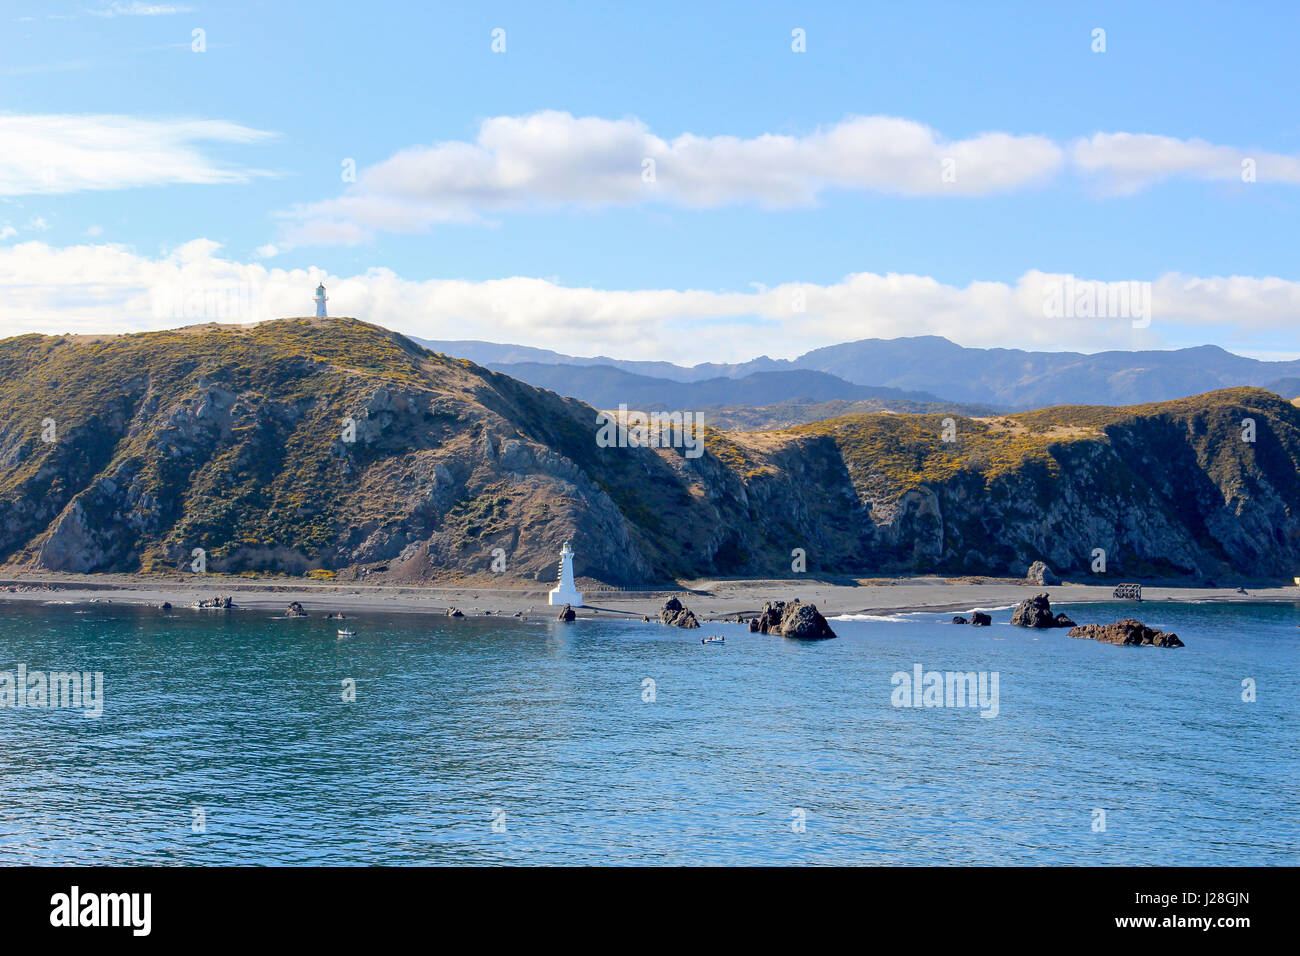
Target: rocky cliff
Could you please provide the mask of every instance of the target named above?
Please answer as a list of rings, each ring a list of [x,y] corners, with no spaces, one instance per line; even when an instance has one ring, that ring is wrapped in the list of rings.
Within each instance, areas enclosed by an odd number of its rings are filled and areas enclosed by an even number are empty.
[[[915,571],[1022,574],[1038,558],[1067,575],[1087,573],[1102,548],[1110,575],[1176,574],[1290,577],[1300,565],[1300,409],[1261,389],[1236,389],[1150,406],[1058,408],[992,419],[886,414],[850,416],[777,431],[726,434],[706,428],[703,455],[689,458],[681,448],[599,447],[594,408],[424,348],[398,335],[351,319],[286,319],[250,327],[202,326],[176,331],[100,338],[23,336],[0,342],[0,563],[65,571],[189,569],[200,549],[209,572],[271,571],[401,581],[550,579],[561,542],[573,540],[577,574],[616,583],[699,575],[789,575],[801,552],[809,573]]]

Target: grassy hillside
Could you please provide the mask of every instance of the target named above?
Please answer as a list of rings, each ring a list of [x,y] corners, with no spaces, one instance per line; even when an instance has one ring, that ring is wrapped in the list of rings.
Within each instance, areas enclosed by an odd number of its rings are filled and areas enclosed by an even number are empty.
[[[673,448],[599,447],[594,408],[458,359],[426,350],[401,336],[352,319],[286,319],[245,328],[212,325],[122,337],[16,337],[0,342],[0,563],[72,571],[185,571],[200,547],[212,572],[289,572],[414,582],[468,577],[491,581],[494,552],[506,556],[505,579],[550,580],[560,543],[573,540],[580,574],[623,583],[690,575],[789,574],[792,549],[804,549],[812,572],[948,571],[1016,574],[1038,557],[1065,571],[1088,569],[1094,547],[1106,550],[1110,573],[1292,575],[1300,557],[1300,409],[1267,391],[1237,388],[1177,401],[1121,408],[1071,406],[990,418],[937,414],[860,414],[770,431],[705,433],[705,454],[694,459]],[[1247,418],[1255,420],[1253,443],[1241,440]]]

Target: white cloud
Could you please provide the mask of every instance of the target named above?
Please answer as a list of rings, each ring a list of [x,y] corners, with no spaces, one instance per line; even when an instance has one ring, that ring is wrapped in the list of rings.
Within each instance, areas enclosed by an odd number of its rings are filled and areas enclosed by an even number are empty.
[[[194,12],[194,8],[167,4],[157,4],[141,2],[113,2],[103,8],[87,11],[90,15],[108,18],[113,18],[123,16],[158,16]]]
[[[228,122],[213,120],[152,120],[126,116],[59,114],[35,115],[0,115],[0,196],[67,193],[88,190],[106,190],[179,183],[217,184],[246,182],[265,171],[223,166],[204,154],[195,144],[205,142],[248,144],[265,140],[275,134]]]
[[[6,225],[0,228],[0,241],[14,237],[18,234],[18,230],[10,225]]]
[[[359,243],[378,230],[416,231],[437,223],[478,221],[504,210],[574,205],[582,207],[625,206],[656,203],[699,209],[750,202],[772,207],[807,205],[832,188],[922,196],[972,196],[1012,190],[1043,181],[1063,164],[1063,151],[1047,138],[994,132],[952,142],[919,122],[884,116],[852,117],[804,136],[765,134],[750,139],[686,134],[665,141],[636,118],[613,120],[544,111],[525,116],[485,119],[474,142],[447,142],[404,149],[361,172],[356,183],[337,198],[300,205],[284,214],[288,244]]]
[[[1071,146],[1071,162],[1081,172],[1099,177],[1118,193],[1131,193],[1157,182],[1176,177],[1215,181],[1243,182],[1243,162],[1251,161],[1256,182],[1300,184],[1300,157],[1212,144],[1200,139],[1181,140],[1163,135],[1121,133],[1097,133],[1089,139],[1079,139]]]
[[[198,238],[159,258],[144,257],[120,245],[104,244],[58,248],[36,241],[0,248],[0,337],[29,332],[120,332],[167,328],[209,321],[244,322],[313,312],[312,293],[318,280],[327,282],[331,314],[350,315],[424,338],[494,340],[550,348],[575,354],[670,360],[687,363],[746,360],[762,353],[786,358],[815,347],[863,338],[939,334],[965,345],[1089,351],[1197,343],[1213,335],[1228,349],[1266,351],[1290,335],[1300,311],[1300,283],[1271,277],[1194,277],[1170,273],[1153,281],[1151,327],[1135,329],[1128,319],[1048,319],[1043,306],[1069,277],[1030,271],[1013,283],[978,282],[962,287],[915,275],[856,273],[830,285],[792,283],[740,292],[661,289],[615,291],[568,287],[549,280],[516,276],[482,282],[404,279],[386,268],[341,278],[317,269],[281,269],[220,258],[218,243]]]

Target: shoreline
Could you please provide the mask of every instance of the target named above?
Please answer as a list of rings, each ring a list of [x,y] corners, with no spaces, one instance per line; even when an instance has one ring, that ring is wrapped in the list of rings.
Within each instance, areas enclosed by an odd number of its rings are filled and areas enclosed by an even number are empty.
[[[469,616],[511,617],[517,611],[535,619],[553,617],[559,610],[549,605],[547,588],[437,587],[325,583],[278,579],[256,582],[210,576],[202,582],[147,578],[124,574],[69,575],[21,574],[0,577],[0,602],[87,604],[91,603],[157,607],[168,601],[174,610],[191,609],[197,601],[218,596],[232,596],[235,609],[284,611],[291,602],[298,602],[310,613],[405,613],[444,614],[451,606]],[[1086,603],[1132,604],[1132,600],[1113,598],[1113,585],[1068,584],[1041,586],[1015,579],[984,579],[982,583],[934,577],[871,579],[845,585],[813,580],[694,581],[640,594],[631,591],[587,592],[577,616],[649,616],[654,620],[668,595],[677,595],[703,623],[756,615],[765,601],[798,599],[815,604],[825,617],[919,613],[958,613],[1011,605],[1046,590],[1055,605]],[[1143,603],[1227,603],[1300,602],[1300,585],[1256,588],[1242,594],[1234,588],[1155,586],[1143,587]]]

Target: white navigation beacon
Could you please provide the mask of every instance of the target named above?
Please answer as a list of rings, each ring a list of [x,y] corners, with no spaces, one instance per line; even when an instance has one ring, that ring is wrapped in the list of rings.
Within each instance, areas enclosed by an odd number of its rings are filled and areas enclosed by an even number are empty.
[[[316,317],[326,317],[326,304],[327,299],[325,287],[322,281],[317,287],[315,296],[316,310]]]
[[[568,604],[575,607],[582,606],[583,595],[575,589],[573,574],[573,557],[574,553],[569,542],[565,541],[561,551],[561,557],[559,567],[558,585],[549,592],[549,605],[556,606]]]

